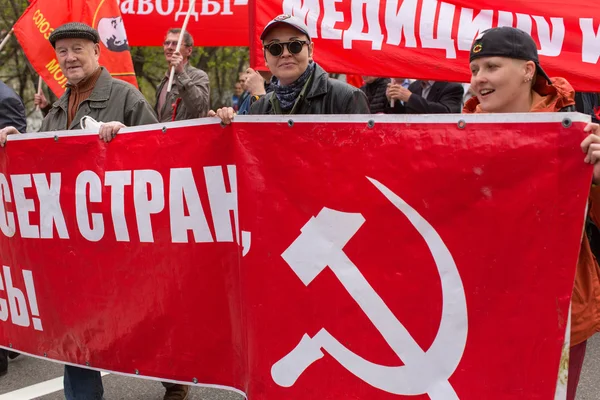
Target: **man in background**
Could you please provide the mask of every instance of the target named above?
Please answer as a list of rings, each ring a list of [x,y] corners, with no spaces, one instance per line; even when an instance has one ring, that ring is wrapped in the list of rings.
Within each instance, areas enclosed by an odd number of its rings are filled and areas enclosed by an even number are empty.
[[[394,107],[389,107],[385,112],[392,114],[432,114],[459,113],[463,110],[461,106],[463,100],[464,90],[462,85],[457,83],[417,80],[410,85],[406,90],[401,84],[395,83],[391,83],[388,87],[386,95],[389,101],[394,100]]]
[[[163,46],[164,54],[169,67],[156,92],[156,102],[155,109],[159,122],[177,121],[205,117],[210,107],[210,96],[209,77],[205,72],[190,65],[189,59],[193,51],[194,40],[190,33],[184,30],[182,44],[179,52],[175,51],[182,29],[174,28],[168,30]],[[176,69],[171,90],[167,91],[171,68]]]

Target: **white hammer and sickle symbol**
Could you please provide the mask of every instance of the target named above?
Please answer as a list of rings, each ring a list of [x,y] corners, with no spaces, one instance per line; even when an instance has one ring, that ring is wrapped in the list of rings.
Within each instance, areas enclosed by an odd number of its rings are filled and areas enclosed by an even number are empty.
[[[438,268],[443,296],[442,316],[438,332],[430,348],[424,351],[418,344],[344,252],[343,248],[356,233],[365,221],[361,214],[340,212],[332,209],[324,208],[304,225],[299,236],[281,256],[285,260],[306,286],[308,285],[328,266],[405,365],[392,367],[374,364],[349,350],[323,328],[314,337],[304,334],[297,346],[272,366],[271,373],[273,380],[280,386],[291,387],[310,365],[324,356],[322,348],[350,372],[373,387],[397,395],[415,395],[428,394],[432,400],[446,400],[459,399],[449,380],[460,362],[466,345],[468,324],[466,300],[463,284],[452,256],[436,230],[408,204],[393,192],[376,180],[368,178],[384,196],[404,214],[424,239]]]

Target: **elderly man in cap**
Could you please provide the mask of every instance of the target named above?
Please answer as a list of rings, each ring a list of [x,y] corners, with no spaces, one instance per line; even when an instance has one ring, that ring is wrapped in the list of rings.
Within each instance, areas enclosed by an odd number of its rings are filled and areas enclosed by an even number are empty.
[[[102,123],[99,128],[100,139],[109,143],[122,127],[149,124],[158,122],[151,107],[140,92],[130,84],[113,78],[107,70],[99,65],[100,48],[98,31],[85,24],[74,22],[62,25],[52,32],[49,39],[55,51],[62,72],[68,80],[66,91],[51,108],[43,121],[41,131],[49,131],[81,129],[80,120],[85,116],[89,116]],[[103,398],[103,388],[100,372],[65,365],[64,388],[67,400],[98,400]],[[4,145],[8,134],[19,133],[15,127],[0,129],[0,144]]]
[[[107,122],[100,127],[100,137],[107,142],[113,138],[121,127],[149,124],[158,122],[151,107],[140,92],[133,86],[123,81],[112,78],[109,72],[99,65],[100,45],[98,32],[86,24],[75,22],[62,25],[51,34],[49,39],[55,50],[62,72],[68,80],[66,92],[52,107],[42,124],[42,131],[50,131],[62,129],[80,129],[80,119],[84,116],[89,116],[98,121]]]
[[[313,59],[314,44],[311,39],[307,26],[299,18],[288,15],[280,15],[266,25],[261,35],[266,64],[273,75],[272,81],[274,91],[258,97],[252,105],[249,114],[370,114],[367,97],[361,90],[338,80],[332,79]],[[218,116],[225,124],[230,123],[234,116],[234,108],[226,107],[209,113],[209,116]]]
[[[67,90],[51,108],[42,123],[41,131],[49,131],[81,129],[81,117],[88,116],[101,123],[99,130],[100,139],[106,142],[111,141],[122,127],[149,124],[158,122],[151,107],[140,92],[133,86],[123,81],[112,78],[109,72],[99,65],[100,45],[98,31],[83,23],[75,22],[62,25],[52,32],[49,39],[54,49],[62,72],[67,79]],[[15,128],[9,127],[0,131],[0,144],[4,145],[7,134],[19,133]]]

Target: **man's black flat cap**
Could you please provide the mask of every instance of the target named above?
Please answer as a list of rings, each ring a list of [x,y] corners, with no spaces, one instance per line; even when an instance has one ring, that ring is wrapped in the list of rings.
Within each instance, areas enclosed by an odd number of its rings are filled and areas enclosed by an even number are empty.
[[[62,25],[54,30],[49,36],[49,40],[54,48],[57,40],[72,38],[81,39],[86,39],[91,41],[95,43],[99,43],[100,38],[98,32],[94,29],[86,24],[79,22],[70,22]]]

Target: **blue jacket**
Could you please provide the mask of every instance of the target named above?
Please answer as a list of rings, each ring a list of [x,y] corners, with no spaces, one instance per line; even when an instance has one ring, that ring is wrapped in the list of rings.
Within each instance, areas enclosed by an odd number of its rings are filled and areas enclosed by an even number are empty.
[[[27,128],[25,108],[21,99],[12,89],[0,80],[0,129],[10,126],[14,127],[21,133],[25,133]]]

